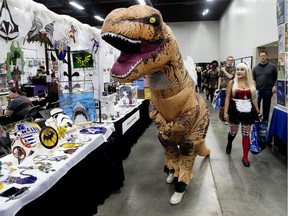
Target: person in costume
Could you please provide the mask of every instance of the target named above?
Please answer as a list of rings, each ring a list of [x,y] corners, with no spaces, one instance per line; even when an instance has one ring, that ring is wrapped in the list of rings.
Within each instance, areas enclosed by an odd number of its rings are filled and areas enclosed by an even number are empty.
[[[249,167],[250,163],[248,159],[249,148],[250,144],[250,138],[251,126],[257,116],[261,121],[262,115],[259,110],[256,98],[256,86],[254,81],[253,81],[251,69],[246,63],[241,63],[236,66],[236,71],[235,78],[229,82],[226,91],[226,95],[224,109],[224,120],[230,123],[230,131],[228,134],[228,142],[226,148],[226,153],[231,155],[232,143],[238,132],[239,126],[241,122],[242,141],[243,153],[242,162],[245,167]]]
[[[171,205],[181,202],[187,186],[194,175],[193,168],[196,156],[210,156],[210,151],[205,144],[205,139],[209,124],[209,115],[207,106],[203,98],[197,95],[195,91],[195,84],[185,67],[183,60],[178,47],[176,39],[171,30],[163,21],[161,13],[157,10],[149,6],[134,5],[128,8],[121,8],[113,10],[106,18],[103,24],[101,31],[102,38],[110,44],[122,52],[114,64],[110,72],[113,79],[121,83],[130,82],[146,76],[148,77],[151,97],[150,101],[149,112],[150,118],[154,120],[158,129],[158,137],[164,149],[165,159],[165,170],[168,174],[166,181],[168,183],[175,183],[175,191],[170,200]]]
[[[222,66],[220,70],[220,73],[218,81],[218,87],[217,91],[219,91],[220,97],[220,106],[219,116],[221,116],[221,118],[219,119],[224,120],[221,115],[224,109],[224,106],[226,94],[226,89],[229,81],[233,79],[235,75],[236,70],[234,66],[233,67],[234,59],[232,56],[228,56],[226,59],[226,61],[225,65]],[[225,124],[230,124],[227,122],[225,122]]]

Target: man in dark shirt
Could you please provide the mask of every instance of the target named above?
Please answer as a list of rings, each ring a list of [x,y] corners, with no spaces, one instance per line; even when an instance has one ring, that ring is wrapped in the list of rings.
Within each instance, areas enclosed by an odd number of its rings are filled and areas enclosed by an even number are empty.
[[[28,98],[24,96],[19,94],[19,90],[17,88],[13,87],[9,89],[8,99],[9,97],[10,101],[5,112],[5,115],[10,116],[11,116],[11,122],[15,122],[18,121],[23,120],[30,107],[32,107],[32,103],[31,102]]]
[[[277,70],[277,67],[273,64],[268,62],[267,59],[267,52],[265,51],[260,51],[259,53],[260,63],[254,67],[252,71],[253,75],[253,79],[255,80],[256,84],[256,88],[258,91],[258,100],[257,98],[259,108],[260,110],[262,99],[263,101],[263,109],[262,107],[263,120],[267,121],[268,123],[271,104],[271,99],[273,95],[273,93],[276,93]]]

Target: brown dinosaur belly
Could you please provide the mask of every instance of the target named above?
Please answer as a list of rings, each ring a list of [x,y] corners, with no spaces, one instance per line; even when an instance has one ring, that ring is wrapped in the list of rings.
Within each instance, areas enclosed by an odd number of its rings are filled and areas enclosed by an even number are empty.
[[[197,97],[196,96],[191,87],[187,87],[182,90],[182,91],[175,95],[171,97],[167,98],[157,98],[157,96],[153,95],[153,91],[151,91],[151,100],[155,105],[157,109],[166,120],[167,121],[171,121],[176,119],[176,118],[181,116],[194,108],[198,103],[195,97]]]

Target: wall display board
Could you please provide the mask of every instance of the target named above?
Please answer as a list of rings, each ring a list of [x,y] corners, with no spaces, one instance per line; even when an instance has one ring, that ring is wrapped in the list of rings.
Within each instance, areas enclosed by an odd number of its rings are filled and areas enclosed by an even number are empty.
[[[241,57],[243,58],[234,59],[234,64],[235,68],[239,63],[245,63],[250,66],[251,70],[252,68],[252,56],[247,56],[249,57]]]
[[[250,66],[251,70],[252,68],[252,56],[248,56],[250,57],[246,57],[242,58],[242,62],[245,63]]]
[[[94,89],[92,80],[92,76],[94,72],[93,63],[93,58],[91,53],[84,51],[75,51],[71,54],[73,61],[73,68],[71,74],[66,71],[61,71],[59,78],[59,98],[60,106],[68,116],[72,119],[74,123],[87,122],[91,121],[96,123],[96,108],[94,100]]]
[[[277,105],[284,107],[288,107],[288,93],[287,89],[288,77],[288,8],[288,0],[277,0],[277,4],[276,8],[277,12],[278,38],[278,70],[277,91]]]
[[[277,147],[279,152],[282,152],[287,155],[287,118],[288,108],[287,110],[288,105],[287,76],[287,54],[288,50],[287,46],[288,42],[287,28],[288,14],[287,8],[288,4],[288,0],[277,0],[276,10],[277,18],[279,42],[278,43],[278,65],[277,90],[277,105],[274,107],[270,123],[269,130],[267,138],[267,143],[271,143]],[[286,35],[284,43],[282,38]]]
[[[238,59],[234,59],[234,65],[235,67],[240,63],[242,62],[242,59],[240,58]]]

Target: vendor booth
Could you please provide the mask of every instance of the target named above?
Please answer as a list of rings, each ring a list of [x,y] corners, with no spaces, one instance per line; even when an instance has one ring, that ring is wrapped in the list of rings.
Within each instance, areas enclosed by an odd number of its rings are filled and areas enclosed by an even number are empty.
[[[278,37],[279,35],[278,48],[278,73],[276,86],[277,90],[277,95],[276,93],[277,101],[277,105],[273,107],[273,111],[269,128],[268,137],[268,143],[272,143],[273,147],[277,147],[279,151],[283,154],[287,155],[287,131],[288,97],[288,69],[287,71],[288,66],[287,55],[288,57],[287,40],[286,43],[286,47],[283,39],[285,34],[287,35],[287,30],[288,20],[284,16],[284,12],[282,11],[285,7],[281,4],[284,4],[284,1],[279,1],[278,9],[281,10],[277,15]]]
[[[103,203],[110,194],[123,186],[125,175],[122,162],[129,155],[131,148],[151,122],[148,112],[149,100],[139,100],[137,94],[137,87],[130,83],[124,84],[115,83],[111,78],[109,72],[115,58],[120,53],[101,39],[99,29],[81,23],[75,19],[68,16],[55,14],[42,5],[29,0],[0,0],[1,14],[9,18],[15,31],[2,31],[0,41],[2,51],[0,55],[1,77],[6,77],[1,82],[1,89],[5,90],[1,95],[1,102],[7,106],[6,94],[11,85],[21,88],[28,98],[49,97],[51,84],[57,83],[59,99],[56,106],[63,111],[56,113],[51,113],[55,108],[42,107],[40,113],[46,114],[40,119],[35,119],[34,124],[29,121],[15,122],[4,127],[2,135],[8,133],[12,136],[11,153],[0,158],[1,167],[0,172],[0,216],[19,215],[92,215],[97,213],[97,205]],[[38,80],[36,72],[42,65],[46,69]],[[56,136],[58,141],[54,143]]]

